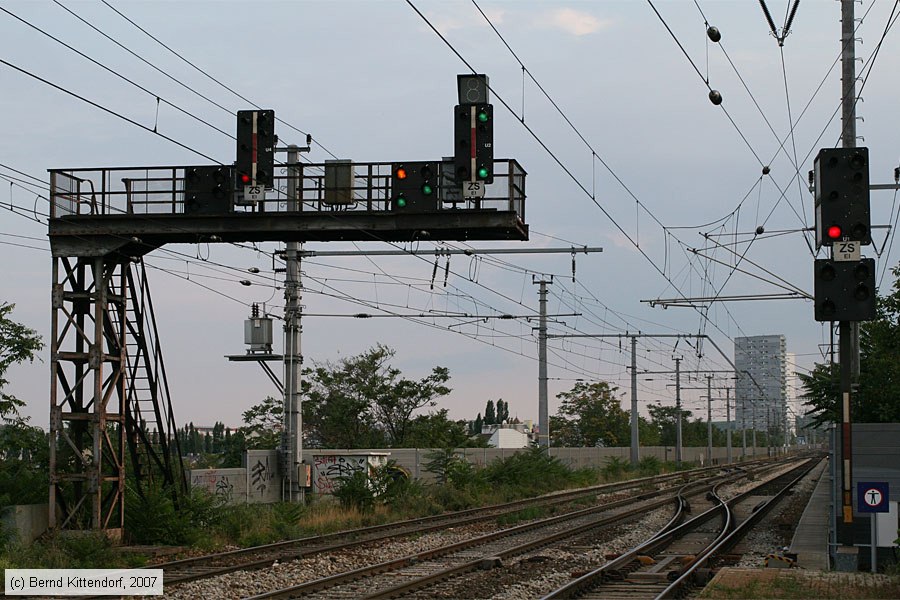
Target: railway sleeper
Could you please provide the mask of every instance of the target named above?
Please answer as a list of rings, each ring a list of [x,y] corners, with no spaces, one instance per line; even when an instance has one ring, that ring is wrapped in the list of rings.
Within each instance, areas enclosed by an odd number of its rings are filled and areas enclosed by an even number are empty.
[[[670,582],[674,580],[670,577],[674,574],[676,579],[678,575],[678,571],[661,572],[640,571],[629,574],[627,581],[639,582]]]

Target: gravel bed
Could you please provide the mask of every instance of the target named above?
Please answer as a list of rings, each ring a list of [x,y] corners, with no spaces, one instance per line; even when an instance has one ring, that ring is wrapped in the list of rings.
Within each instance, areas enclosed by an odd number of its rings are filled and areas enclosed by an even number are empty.
[[[818,481],[817,475],[822,472],[818,469],[814,469],[808,475],[801,480],[790,495],[782,499],[779,503],[743,541],[744,554],[735,567],[763,567],[765,559],[768,554],[781,552],[789,547],[799,520],[808,503]]]
[[[489,598],[493,600],[516,600],[539,597],[608,562],[608,556],[618,555],[645,541],[657,533],[672,518],[672,509],[668,507],[652,511],[640,520],[602,531],[597,538],[576,540],[562,547],[548,549],[516,559],[502,573],[485,576],[477,580],[478,594],[468,596],[457,594],[459,598]]]
[[[491,598],[495,600],[511,600],[527,597],[538,597],[607,562],[607,556],[619,554],[644,541],[660,530],[671,517],[671,508],[666,507],[649,513],[639,520],[599,532],[593,537],[574,540],[560,547],[550,548],[510,560],[500,569],[478,572],[429,590],[429,596],[436,598]],[[283,563],[275,563],[269,568],[250,571],[240,571],[204,580],[166,586],[165,597],[178,600],[213,597],[219,600],[242,598],[274,589],[287,587],[388,560],[421,552],[495,531],[497,527],[494,520],[482,523],[447,529],[401,540],[384,540],[338,553],[316,556]],[[734,494],[759,484],[762,480],[747,480],[728,487],[728,494]],[[630,493],[598,494],[598,498],[607,501],[630,496]],[[760,546],[771,552],[772,546],[761,540]]]
[[[184,600],[211,597],[221,600],[237,599],[333,575],[396,558],[429,550],[436,547],[461,541],[497,530],[494,523],[487,522],[424,534],[411,539],[386,541],[359,547],[328,555],[320,555],[282,563],[274,563],[271,568],[248,571],[239,571],[207,579],[166,586],[165,598]]]
[[[178,600],[212,597],[222,600],[245,597],[278,588],[286,587],[397,558],[426,551],[437,547],[462,541],[499,530],[495,522],[491,521],[443,530],[401,540],[385,540],[341,552],[274,564],[269,568],[250,571],[240,571],[202,580],[167,586],[164,597]],[[617,492],[608,494],[598,494],[598,498],[606,502],[630,497],[630,493]],[[664,509],[654,532],[663,526],[671,512]],[[625,535],[631,532],[639,542],[641,534],[628,530],[616,539],[626,539]],[[605,549],[596,553],[600,556],[613,550]],[[577,555],[577,553],[567,553],[566,558]],[[531,521],[521,521],[517,526]]]
[[[422,592],[417,598],[443,598],[461,600],[488,599],[501,600],[516,600],[539,597],[577,577],[606,563],[610,555],[617,555],[644,541],[659,531],[671,519],[672,509],[662,508],[649,513],[641,520],[596,532],[570,541],[563,547],[551,547],[509,559],[499,568],[471,573]]]

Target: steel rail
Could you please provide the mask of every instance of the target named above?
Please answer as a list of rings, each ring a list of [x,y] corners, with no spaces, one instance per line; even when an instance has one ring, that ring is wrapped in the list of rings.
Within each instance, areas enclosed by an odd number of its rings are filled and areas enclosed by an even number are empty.
[[[150,566],[146,568],[163,569],[166,573],[166,581],[171,584],[206,578],[239,570],[269,567],[274,560],[284,561],[306,557],[311,555],[360,545],[398,536],[433,531],[452,526],[475,523],[518,511],[525,507],[557,505],[602,493],[619,492],[704,474],[712,471],[721,470],[721,466],[706,468],[620,482],[495,505],[400,521],[317,536],[312,536],[203,556],[187,558]],[[220,565],[221,561],[235,561],[227,565]]]
[[[590,530],[627,520],[670,503],[681,490],[670,496],[655,500],[638,507],[633,506],[637,500],[659,498],[659,491],[647,492],[636,497],[548,518],[411,555],[300,584],[286,588],[252,596],[246,600],[258,600],[266,598],[289,598],[329,589],[341,584],[357,581],[361,579],[421,563],[504,538],[572,520],[580,517],[627,507],[633,507],[617,514],[550,534],[498,552],[491,552],[490,557],[503,558],[555,543],[560,540],[578,535]],[[370,594],[364,598],[370,599],[390,597],[413,591],[460,574],[480,568],[486,557],[481,557],[420,577],[412,581]],[[696,494],[711,488],[710,481],[700,481],[692,483],[697,487]],[[733,479],[743,475],[743,471],[728,474]]]
[[[762,504],[755,507],[750,516],[739,524],[731,531],[717,540],[713,546],[684,570],[681,575],[666,588],[655,600],[660,600],[674,597],[687,588],[701,580],[705,579],[704,584],[708,582],[708,578],[698,576],[701,570],[715,557],[728,551],[749,533],[755,525],[775,507],[781,499],[801,481],[819,462],[811,460],[791,472],[800,471],[799,475],[793,478],[774,495]]]
[[[716,505],[698,516],[676,527],[651,538],[612,561],[576,579],[544,596],[541,600],[554,600],[562,598],[575,598],[590,592],[597,592],[605,581],[625,581],[627,566],[636,564],[636,558],[641,555],[651,555],[672,544],[677,539],[695,530],[707,521],[716,516],[722,516],[722,523],[717,535],[702,551],[695,554],[689,563],[679,570],[669,571],[666,576],[670,583],[667,587],[659,588],[651,594],[655,598],[672,597],[659,595],[670,589],[676,594],[675,582],[681,581],[682,585],[696,575],[709,559],[740,526],[736,526],[733,507],[751,496],[758,494],[760,490],[773,485],[787,476],[801,470],[802,474],[790,482],[786,489],[790,489],[794,482],[805,475],[816,461],[807,461],[794,468],[787,474],[783,474],[726,500],[719,496],[718,487],[711,495]],[[648,595],[647,585],[643,589],[635,590],[635,594]]]

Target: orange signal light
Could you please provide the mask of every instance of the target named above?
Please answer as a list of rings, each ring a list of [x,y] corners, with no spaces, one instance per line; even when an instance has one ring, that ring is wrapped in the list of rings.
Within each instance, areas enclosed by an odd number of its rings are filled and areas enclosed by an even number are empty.
[[[401,167],[399,168],[398,168],[396,172],[396,176],[397,178],[402,180],[407,178],[408,174],[405,168]]]

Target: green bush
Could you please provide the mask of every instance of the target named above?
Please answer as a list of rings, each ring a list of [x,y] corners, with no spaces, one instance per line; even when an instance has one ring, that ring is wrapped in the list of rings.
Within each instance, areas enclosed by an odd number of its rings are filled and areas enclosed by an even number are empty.
[[[213,495],[199,488],[192,488],[189,494],[179,498],[177,507],[168,488],[156,485],[145,486],[142,496],[134,485],[130,484],[126,486],[125,510],[125,528],[131,542],[141,544],[156,544],[191,545],[196,544],[220,521],[222,513],[220,503]]]
[[[451,511],[463,510],[479,506],[481,503],[472,490],[464,488],[459,488],[449,485],[439,485],[434,487],[429,490],[432,498],[446,510]]]
[[[448,472],[453,465],[460,460],[453,448],[445,448],[432,451],[425,455],[425,461],[422,468],[427,472],[431,473],[435,476],[436,482],[440,485],[446,484],[448,480]]]
[[[7,568],[115,568],[137,566],[137,561],[134,556],[121,553],[103,533],[66,532],[31,544],[22,544],[14,541],[6,550],[0,562]]]
[[[340,484],[333,493],[334,497],[338,500],[343,509],[347,509],[354,508],[364,513],[369,513],[374,509],[375,501],[375,493],[369,479],[368,473],[364,471],[354,471],[352,475],[346,476],[340,478]]]
[[[621,479],[630,468],[628,461],[618,457],[609,457],[606,462],[601,471],[605,479],[611,481],[615,481]]]
[[[663,464],[661,460],[654,456],[646,456],[639,460],[638,471],[641,476],[652,476],[660,474],[662,470]]]
[[[494,461],[485,468],[484,477],[491,486],[501,485],[510,488],[514,497],[534,496],[558,489],[593,483],[597,480],[596,473],[590,469],[571,469],[555,457],[551,457],[545,448],[534,447]]]

